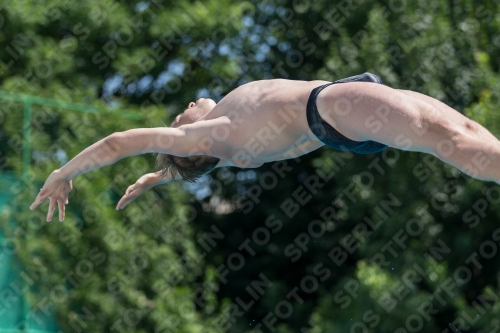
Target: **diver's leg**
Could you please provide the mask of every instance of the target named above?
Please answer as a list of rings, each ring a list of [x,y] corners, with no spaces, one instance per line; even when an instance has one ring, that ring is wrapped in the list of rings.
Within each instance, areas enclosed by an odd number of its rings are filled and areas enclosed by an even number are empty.
[[[436,108],[442,108],[447,110],[450,112],[459,112],[442,102],[434,98],[424,94],[417,92],[409,90],[404,90],[396,89],[400,92],[404,94],[420,100],[432,105]],[[498,140],[493,134],[481,125],[476,122],[472,120],[467,118],[468,120],[465,126],[469,126],[470,130],[475,132],[479,135],[483,136],[485,139],[494,141]]]
[[[319,94],[316,102],[320,115],[337,130],[349,138],[359,141],[359,139],[376,141],[398,149],[429,153],[458,168],[465,173],[482,180],[492,180],[500,183],[500,170],[493,161],[500,161],[500,142],[495,138],[487,137],[478,130],[478,124],[448,106],[444,107],[438,103],[429,103],[420,98],[411,96],[400,91],[381,84],[361,82],[352,82],[328,86]]]

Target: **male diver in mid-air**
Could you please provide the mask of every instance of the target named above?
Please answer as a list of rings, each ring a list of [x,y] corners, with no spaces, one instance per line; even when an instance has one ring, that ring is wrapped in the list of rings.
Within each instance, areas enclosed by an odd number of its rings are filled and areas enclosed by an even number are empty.
[[[431,154],[471,176],[483,180],[500,182],[500,167],[492,161],[500,156],[500,142],[487,129],[436,99],[413,91],[394,89],[384,85],[379,77],[368,72],[333,82],[319,81],[298,81],[281,79],[254,81],[238,87],[216,104],[213,100],[201,98],[189,104],[187,109],[176,117],[171,127],[141,128],[114,133],[88,147],[62,167],[51,173],[30,208],[32,210],[46,199],[50,199],[47,221],[51,221],[57,202],[59,209],[59,220],[63,221],[73,178],[91,170],[112,164],[125,157],[145,153],[157,153],[157,172],[144,175],[128,189],[115,208],[120,210],[151,187],[168,182],[178,176],[190,182],[217,167],[234,166],[245,168],[256,168],[267,162],[298,157],[326,145],[336,149],[364,154],[380,152],[388,147]]]

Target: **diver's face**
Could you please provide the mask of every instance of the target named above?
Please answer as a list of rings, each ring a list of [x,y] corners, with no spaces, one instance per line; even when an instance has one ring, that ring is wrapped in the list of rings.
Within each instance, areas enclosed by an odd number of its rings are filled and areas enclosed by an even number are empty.
[[[182,113],[177,116],[171,126],[172,127],[177,127],[188,124],[191,124],[210,111],[217,104],[212,99],[206,98],[199,98],[194,102],[190,102],[187,109]]]

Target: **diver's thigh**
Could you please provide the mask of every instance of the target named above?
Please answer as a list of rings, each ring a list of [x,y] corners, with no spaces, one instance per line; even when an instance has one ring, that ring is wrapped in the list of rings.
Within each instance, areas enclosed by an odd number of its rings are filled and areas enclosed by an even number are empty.
[[[326,88],[318,95],[317,104],[318,110],[323,119],[340,132],[350,138],[356,137],[357,141],[371,140],[405,150],[430,152],[437,141],[442,140],[451,126],[450,122],[446,119],[446,114],[429,104],[400,92],[385,85],[365,82],[352,82],[332,85]]]

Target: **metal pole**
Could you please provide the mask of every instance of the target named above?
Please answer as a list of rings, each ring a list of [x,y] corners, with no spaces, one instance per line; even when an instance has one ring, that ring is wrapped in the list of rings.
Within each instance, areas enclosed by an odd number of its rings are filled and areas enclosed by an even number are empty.
[[[28,180],[31,161],[31,109],[32,105],[39,105],[52,107],[74,111],[84,112],[96,114],[104,114],[112,117],[125,118],[136,120],[142,120],[147,117],[143,114],[138,112],[122,110],[102,109],[98,107],[81,103],[66,102],[53,99],[15,93],[0,90],[0,100],[6,100],[19,102],[23,103],[23,125],[22,172],[22,178]]]
[[[22,177],[26,180],[28,180],[31,161],[31,136],[30,138],[31,132],[31,103],[28,101],[24,101],[23,116],[23,172]]]
[[[20,102],[24,103],[29,102],[30,104],[48,106],[67,110],[91,113],[97,114],[100,113],[109,115],[115,117],[132,119],[133,120],[140,120],[145,119],[145,115],[138,112],[123,110],[102,109],[95,106],[79,103],[68,102],[34,96],[8,92],[0,90],[0,99]]]

